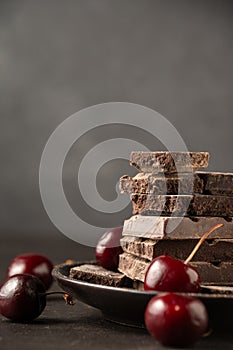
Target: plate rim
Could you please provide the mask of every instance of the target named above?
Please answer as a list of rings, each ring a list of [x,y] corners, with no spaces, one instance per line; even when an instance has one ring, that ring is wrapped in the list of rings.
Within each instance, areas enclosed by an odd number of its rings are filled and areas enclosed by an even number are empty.
[[[75,266],[79,266],[83,264],[96,264],[96,260],[89,260],[87,261],[77,261],[71,264],[62,263],[54,266],[52,271],[52,275],[56,281],[61,280],[71,283],[72,285],[83,286],[91,289],[92,288],[99,290],[108,290],[116,293],[120,293],[124,292],[132,295],[132,294],[144,296],[155,296],[160,295],[166,293],[170,293],[165,291],[147,291],[139,290],[131,288],[123,287],[117,287],[102,285],[74,279],[67,276],[62,273],[61,269],[74,267]],[[203,293],[197,292],[199,293],[188,293],[174,292],[174,293],[189,297],[192,297],[204,299],[210,299],[214,300],[218,299],[233,299],[233,293],[223,293],[225,292],[217,293],[206,293],[208,292]],[[205,288],[205,284],[201,286]],[[215,287],[210,285],[209,287]]]

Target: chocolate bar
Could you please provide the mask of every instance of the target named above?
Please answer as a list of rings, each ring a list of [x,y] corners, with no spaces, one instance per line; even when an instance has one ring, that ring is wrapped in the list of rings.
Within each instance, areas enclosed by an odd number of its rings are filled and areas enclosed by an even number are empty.
[[[196,268],[200,275],[201,280],[203,284],[224,285],[233,285],[233,262],[223,262],[213,263],[201,261],[193,261],[189,264]],[[139,281],[144,282],[145,275],[148,268],[151,262],[143,258],[139,258],[127,253],[124,253],[120,255],[118,270],[131,279]]]
[[[198,195],[198,194],[190,196],[190,195],[185,196],[185,195],[178,196],[176,195],[165,195],[136,194],[132,194],[131,198],[133,205],[133,214],[154,215],[168,215],[172,214],[178,216],[186,215],[191,216],[212,216],[233,217],[233,197],[229,196]]]
[[[231,173],[222,173],[212,172],[214,173],[206,172],[198,172],[197,174],[199,178],[203,181],[204,185],[204,193],[206,194],[219,195],[229,195],[227,196],[233,195],[233,174]]]
[[[119,261],[118,270],[132,280],[136,280],[144,282],[144,277],[150,263],[151,262],[147,260],[142,258],[139,258],[127,253],[123,253],[119,255]]]
[[[181,240],[154,240],[134,237],[126,236],[121,239],[121,246],[124,252],[152,261],[156,257],[164,254],[169,255],[177,259],[185,260],[194,248],[198,241],[197,239]],[[208,239],[203,242],[201,246],[193,258],[193,261],[203,261],[207,262],[224,261],[233,261],[233,239]]]
[[[118,272],[114,272],[107,270],[100,266],[92,264],[86,264],[78,266],[77,266],[70,269],[70,272],[69,277],[75,279],[95,284],[97,284],[116,287],[129,286],[131,285],[131,281],[123,274]]]
[[[150,194],[191,194],[195,193],[198,194],[220,195],[233,196],[233,174],[231,173],[198,172],[194,174],[179,174],[179,178],[176,174],[171,175],[147,173],[140,173],[133,177],[125,175],[120,178],[120,184],[119,186],[121,193]]]
[[[208,230],[212,227],[218,224],[223,224],[224,226],[213,232],[211,234],[210,238],[215,239],[221,238],[224,239],[233,239],[233,221],[230,217],[228,221],[221,217],[187,217],[179,218],[181,217],[150,216],[136,215],[124,221],[123,232],[122,231],[123,236],[134,236],[152,239],[156,240],[161,239],[171,240],[198,239]]]
[[[119,185],[121,193],[152,194],[182,194],[203,193],[204,189],[204,184],[203,180],[198,177],[197,174],[182,174],[179,178],[176,176],[167,176],[155,175],[151,173],[138,173],[135,177],[131,178],[130,176],[125,175],[120,178],[120,185]]]
[[[229,262],[224,262],[226,261],[216,263],[212,263],[203,261],[199,262],[193,261],[189,264],[194,267],[199,273],[202,283],[206,284],[215,285],[233,285],[233,261]]]
[[[162,173],[160,172],[169,173],[187,173],[195,171],[200,168],[205,168],[208,166],[209,156],[209,152],[132,152],[130,159],[130,165],[136,167],[139,171],[143,172]]]

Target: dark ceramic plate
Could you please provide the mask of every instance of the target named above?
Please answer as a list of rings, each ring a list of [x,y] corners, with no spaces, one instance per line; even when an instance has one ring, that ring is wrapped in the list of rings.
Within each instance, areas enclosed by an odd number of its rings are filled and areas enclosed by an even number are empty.
[[[141,291],[128,288],[121,288],[98,285],[69,278],[69,271],[71,267],[87,263],[94,263],[89,261],[90,262],[77,262],[76,264],[68,265],[60,265],[54,268],[53,275],[59,286],[67,293],[79,300],[102,311],[104,317],[109,320],[126,325],[138,327],[144,327],[144,311],[147,304],[152,297],[159,294],[155,292]],[[185,293],[185,295],[197,297],[206,305],[209,315],[210,327],[215,328],[232,328],[233,318],[233,288],[225,287],[205,287],[203,286],[200,293],[196,294]]]

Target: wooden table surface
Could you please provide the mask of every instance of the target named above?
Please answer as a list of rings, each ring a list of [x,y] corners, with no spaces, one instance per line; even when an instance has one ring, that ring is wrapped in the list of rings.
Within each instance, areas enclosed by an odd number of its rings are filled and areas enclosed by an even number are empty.
[[[78,301],[74,306],[67,306],[61,297],[57,296],[52,296],[48,298],[46,309],[36,321],[30,324],[13,323],[0,316],[0,350],[26,350],[79,349],[83,350],[88,349],[132,349],[137,350],[144,349],[151,350],[154,349],[166,349],[158,343],[144,330],[118,325],[110,322],[103,319],[101,312]],[[94,255],[94,250],[80,245],[66,238],[58,232],[54,232],[47,235],[34,234],[26,235],[18,232],[12,233],[3,232],[0,236],[0,277],[2,282],[4,280],[6,268],[11,259],[16,255],[28,252],[35,252],[44,254],[50,258],[54,264],[60,263],[69,258],[77,260],[86,260],[93,259]],[[209,349],[214,350],[221,349],[233,349],[233,332],[215,330],[210,336],[202,339],[194,345],[194,349]],[[58,288],[54,282],[52,289],[57,290]],[[229,316],[232,317],[233,310],[229,310]]]

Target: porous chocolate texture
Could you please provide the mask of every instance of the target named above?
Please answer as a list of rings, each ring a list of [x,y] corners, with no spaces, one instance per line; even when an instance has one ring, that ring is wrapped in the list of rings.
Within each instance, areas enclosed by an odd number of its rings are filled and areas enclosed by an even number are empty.
[[[121,193],[152,194],[184,194],[203,193],[204,189],[203,180],[199,178],[196,174],[183,174],[179,177],[175,176],[167,176],[155,175],[151,173],[138,173],[135,177],[131,178],[130,176],[125,175],[120,178],[120,185],[119,185]]]
[[[155,216],[134,215],[126,221],[125,219],[122,234],[124,236],[133,236],[147,238],[154,240],[162,239],[173,240],[200,239],[203,234],[212,227],[218,224],[223,224],[223,226],[211,233],[211,239],[233,239],[233,222],[232,218],[214,217],[177,217]]]
[[[118,270],[132,280],[135,280],[144,282],[145,275],[150,263],[151,262],[147,260],[142,258],[139,258],[127,253],[121,253],[119,257],[119,261]]]
[[[142,173],[137,174],[134,178],[127,175],[121,176],[119,186],[121,193],[150,194],[182,194],[204,194],[233,196],[233,173],[199,172],[196,173],[184,174],[164,174]]]
[[[176,195],[164,195],[136,194],[132,194],[131,198],[133,206],[133,215],[137,214],[150,215],[169,215],[173,213],[173,215],[180,216],[184,215],[191,216],[208,216],[233,217],[233,197],[229,196],[200,195],[191,195],[193,196],[185,195],[178,196]]]
[[[201,168],[205,168],[208,166],[209,158],[209,152],[132,152],[130,158],[130,165],[136,167],[139,171],[144,172],[161,173],[159,172],[170,173],[187,173],[195,171]]]
[[[68,277],[83,281],[95,284],[118,287],[127,286],[131,286],[132,284],[130,280],[123,274],[118,272],[114,272],[107,270],[100,266],[92,264],[86,264],[78,266],[77,266],[70,269],[70,273]]]
[[[200,275],[201,280],[203,284],[220,285],[233,285],[233,262],[217,262],[213,263],[200,261],[193,261],[189,264],[196,268],[196,269]],[[119,271],[126,275],[129,278],[133,280],[144,282],[145,275],[148,268],[151,262],[145,259],[137,257],[127,253],[122,253],[119,258]]]
[[[151,261],[156,257],[165,254],[184,261],[188,256],[196,245],[199,239],[173,240],[153,240],[149,239],[125,236],[121,239],[121,244],[123,251],[139,257],[144,258]],[[204,241],[192,260],[195,261],[215,262],[222,261],[233,261],[233,239],[208,239]]]

